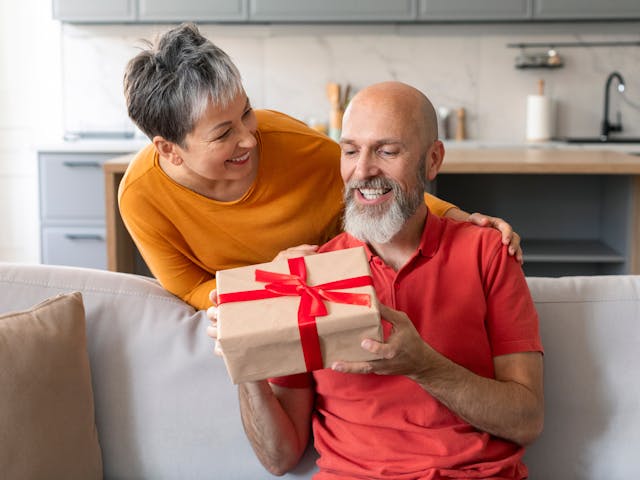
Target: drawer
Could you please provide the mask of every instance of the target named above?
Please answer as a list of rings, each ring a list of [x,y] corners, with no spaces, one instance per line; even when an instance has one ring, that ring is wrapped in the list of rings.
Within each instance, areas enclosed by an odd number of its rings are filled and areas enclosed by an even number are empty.
[[[44,221],[53,220],[80,219],[103,220],[105,215],[104,178],[102,167],[102,163],[110,158],[114,158],[117,154],[108,153],[104,154],[82,153],[74,154],[40,153],[39,158],[40,204],[41,217]]]
[[[42,227],[42,263],[103,269],[107,269],[106,228],[78,227]]]

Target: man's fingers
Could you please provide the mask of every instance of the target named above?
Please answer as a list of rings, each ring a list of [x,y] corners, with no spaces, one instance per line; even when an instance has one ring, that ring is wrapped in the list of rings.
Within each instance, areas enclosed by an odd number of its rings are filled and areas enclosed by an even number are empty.
[[[332,370],[343,373],[353,373],[364,374],[373,373],[372,365],[368,362],[345,362],[340,361],[334,362],[331,366]]]
[[[404,319],[405,315],[403,312],[393,309],[381,303],[379,305],[380,314],[385,320],[394,325],[396,325]]]

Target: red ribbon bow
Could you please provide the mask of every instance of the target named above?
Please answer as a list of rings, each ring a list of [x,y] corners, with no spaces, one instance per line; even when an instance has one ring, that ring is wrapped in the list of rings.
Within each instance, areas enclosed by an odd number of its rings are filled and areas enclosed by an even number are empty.
[[[339,303],[370,306],[370,296],[366,294],[334,291],[330,289],[339,289],[352,288],[373,285],[371,277],[367,275],[345,279],[313,286],[307,284],[307,275],[305,262],[303,257],[288,259],[290,274],[277,273],[256,269],[255,274],[255,281],[266,283],[263,290],[257,290],[219,294],[219,304],[241,301],[247,301],[286,296],[300,296],[301,300],[298,308],[298,324],[305,363],[307,371],[322,369],[323,363],[316,323],[316,317],[329,314],[323,300]]]

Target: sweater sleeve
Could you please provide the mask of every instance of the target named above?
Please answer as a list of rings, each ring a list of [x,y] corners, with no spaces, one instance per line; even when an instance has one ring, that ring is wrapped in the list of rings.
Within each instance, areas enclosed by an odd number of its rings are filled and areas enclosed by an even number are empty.
[[[440,217],[444,217],[447,211],[453,208],[457,208],[456,206],[439,198],[428,193],[425,193],[424,196],[426,204],[430,211]]]

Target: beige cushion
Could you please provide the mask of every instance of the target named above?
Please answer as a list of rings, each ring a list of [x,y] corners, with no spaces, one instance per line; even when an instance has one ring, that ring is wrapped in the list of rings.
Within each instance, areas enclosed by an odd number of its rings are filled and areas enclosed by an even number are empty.
[[[0,316],[0,470],[2,478],[21,479],[102,479],[102,462],[94,415],[94,407],[85,331],[85,317],[81,294],[77,292],[51,298],[28,310]]]

